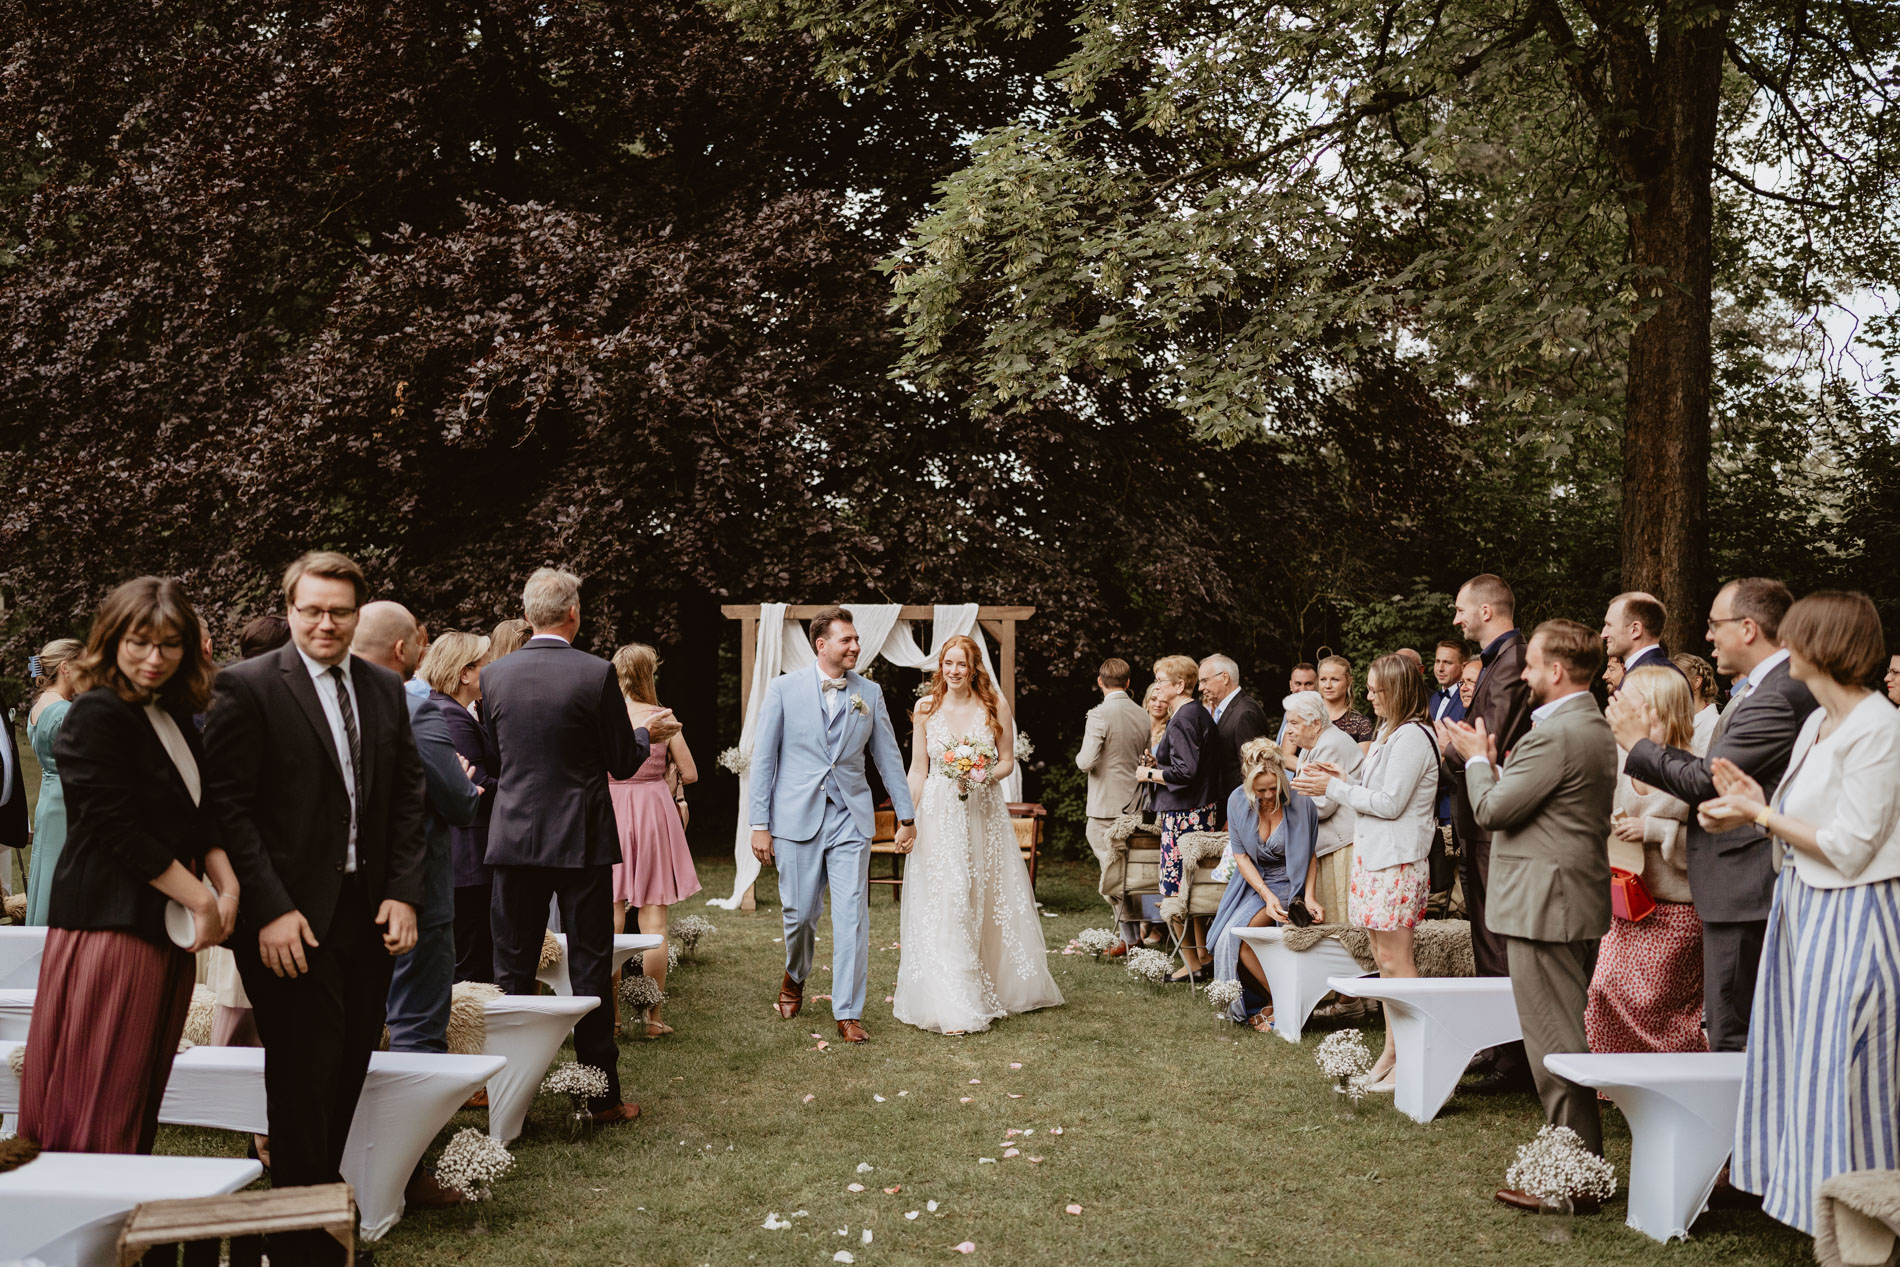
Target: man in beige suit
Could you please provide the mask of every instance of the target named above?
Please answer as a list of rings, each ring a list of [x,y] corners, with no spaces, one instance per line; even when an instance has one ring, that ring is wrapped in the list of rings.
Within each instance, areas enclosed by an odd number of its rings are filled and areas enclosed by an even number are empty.
[[[1101,665],[1096,682],[1104,700],[1087,714],[1084,737],[1076,759],[1077,767],[1087,774],[1086,838],[1101,867],[1105,869],[1111,856],[1108,831],[1133,798],[1140,755],[1147,748],[1151,721],[1143,708],[1129,697],[1130,667],[1123,659],[1110,658]],[[1134,945],[1135,928],[1122,918],[1123,946]]]
[[[1602,1137],[1595,1091],[1561,1079],[1543,1066],[1546,1054],[1588,1051],[1583,1019],[1598,942],[1611,924],[1607,847],[1617,772],[1616,741],[1588,689],[1605,656],[1600,636],[1577,621],[1552,620],[1537,627],[1526,649],[1523,677],[1530,687],[1532,727],[1500,761],[1495,739],[1479,726],[1440,723],[1440,735],[1465,757],[1467,783],[1476,822],[1493,834],[1486,917],[1489,928],[1505,939],[1510,979],[1537,1090],[1550,1122],[1573,1129],[1589,1149],[1601,1155]],[[1498,1193],[1498,1200],[1523,1209],[1539,1210],[1540,1199],[1507,1189]],[[1564,1202],[1562,1213],[1594,1213],[1592,1199]]]

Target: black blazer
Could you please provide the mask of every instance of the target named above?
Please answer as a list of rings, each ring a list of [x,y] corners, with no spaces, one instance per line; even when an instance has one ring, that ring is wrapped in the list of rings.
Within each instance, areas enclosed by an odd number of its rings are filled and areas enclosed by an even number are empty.
[[[102,685],[76,698],[54,744],[68,812],[67,838],[53,876],[48,909],[48,926],[69,929],[130,931],[160,946],[172,946],[163,923],[167,897],[149,884],[176,862],[201,875],[203,853],[220,843],[220,828],[209,786],[204,782],[205,756],[189,712],[172,713],[200,771],[201,802],[195,803],[143,710]]]
[[[1272,735],[1269,720],[1262,706],[1243,691],[1236,690],[1216,722],[1220,752],[1220,766],[1215,788],[1218,801],[1224,804],[1232,792],[1240,785],[1242,776],[1241,747],[1254,739]]]
[[[443,716],[452,742],[457,751],[473,768],[472,781],[482,790],[476,806],[474,822],[464,826],[451,824],[449,833],[451,845],[453,883],[457,888],[490,884],[490,872],[484,860],[494,802],[498,785],[494,772],[498,764],[483,728],[469,711],[450,696],[433,690],[429,699]]]
[[[344,771],[314,683],[293,642],[277,650],[224,668],[217,676],[205,731],[210,793],[224,822],[224,843],[241,885],[240,923],[253,931],[293,909],[302,912],[320,943],[327,936],[344,879],[350,807]],[[358,808],[357,863],[372,913],[388,898],[420,907],[425,889],[424,775],[411,730],[402,684],[394,673],[356,657],[351,666],[363,760],[364,797]]]
[[[1515,629],[1508,634],[1490,663],[1483,667],[1463,721],[1475,726],[1478,719],[1483,718],[1487,732],[1497,737],[1500,762],[1530,728],[1532,707],[1529,685],[1522,680],[1528,639]],[[1449,745],[1441,759],[1441,772],[1450,784],[1452,795],[1452,818],[1457,838],[1462,842],[1488,844],[1492,834],[1477,824],[1465,780],[1464,760],[1455,747]]]
[[[29,840],[29,823],[22,765],[13,725],[4,706],[0,706],[0,744],[7,748],[10,759],[9,795],[4,805],[0,805],[0,846],[18,849],[27,847]]]
[[[1707,755],[1701,758],[1686,750],[1662,747],[1645,737],[1629,751],[1624,768],[1630,777],[1663,789],[1693,807],[1716,795],[1711,773],[1713,759],[1727,757],[1758,782],[1771,795],[1782,779],[1796,737],[1817,704],[1806,686],[1791,677],[1786,660],[1767,674],[1760,686],[1733,707],[1719,723]],[[1752,823],[1717,835],[1706,832],[1693,812],[1687,825],[1688,877],[1697,914],[1705,921],[1742,922],[1765,919],[1769,914],[1775,878],[1770,838]]]
[[[1175,711],[1155,752],[1155,759],[1167,782],[1155,792],[1154,807],[1157,811],[1180,811],[1220,803],[1215,794],[1216,783],[1220,776],[1219,736],[1211,715],[1197,700],[1190,699]]]
[[[497,790],[485,859],[488,864],[571,868],[612,864],[623,859],[608,784],[609,778],[630,778],[649,755],[648,731],[632,727],[613,667],[607,661],[552,638],[534,638],[517,651],[482,669],[482,722],[496,757]]]

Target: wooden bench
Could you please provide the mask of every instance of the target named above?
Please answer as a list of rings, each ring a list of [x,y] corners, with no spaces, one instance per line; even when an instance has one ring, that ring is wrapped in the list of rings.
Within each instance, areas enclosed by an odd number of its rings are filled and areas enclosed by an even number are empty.
[[[350,1184],[337,1183],[242,1192],[221,1196],[148,1202],[135,1207],[119,1235],[117,1263],[122,1267],[139,1263],[148,1250],[159,1246],[260,1236],[300,1230],[326,1231],[344,1247],[346,1264],[355,1264],[355,1205]]]
[[[892,887],[894,900],[901,901],[904,857],[896,849],[896,820],[894,810],[881,808],[876,811],[874,833],[870,848],[872,863],[869,884]],[[1047,811],[1041,803],[1009,803],[1008,807],[1021,855],[1028,868],[1033,893],[1036,883],[1040,850]],[[891,859],[891,871],[881,876],[875,873],[875,860],[881,856]]]

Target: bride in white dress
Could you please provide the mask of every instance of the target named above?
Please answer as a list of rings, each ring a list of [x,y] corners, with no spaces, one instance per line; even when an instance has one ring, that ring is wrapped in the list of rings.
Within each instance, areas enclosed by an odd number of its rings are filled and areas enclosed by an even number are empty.
[[[942,647],[934,691],[916,709],[909,783],[917,814],[915,847],[906,862],[900,920],[901,956],[892,1012],[898,1020],[923,1029],[950,1034],[981,1031],[1002,1016],[1061,1004],[1063,999],[1047,967],[1045,944],[1032,889],[999,784],[1013,767],[1014,722],[982,667],[978,648],[968,636],[957,636]],[[992,746],[998,758],[961,785],[945,774],[945,757],[966,741]]]

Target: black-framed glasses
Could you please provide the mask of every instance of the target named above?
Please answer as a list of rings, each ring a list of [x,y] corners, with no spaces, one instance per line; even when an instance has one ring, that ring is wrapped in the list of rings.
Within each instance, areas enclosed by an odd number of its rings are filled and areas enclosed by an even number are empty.
[[[341,624],[355,618],[358,613],[358,607],[325,607],[310,605],[291,608],[292,613],[305,622],[311,624],[319,624],[327,615],[334,623]]]
[[[1737,623],[1751,618],[1745,617],[1715,618],[1711,617],[1705,622],[1711,627],[1728,623]]]

